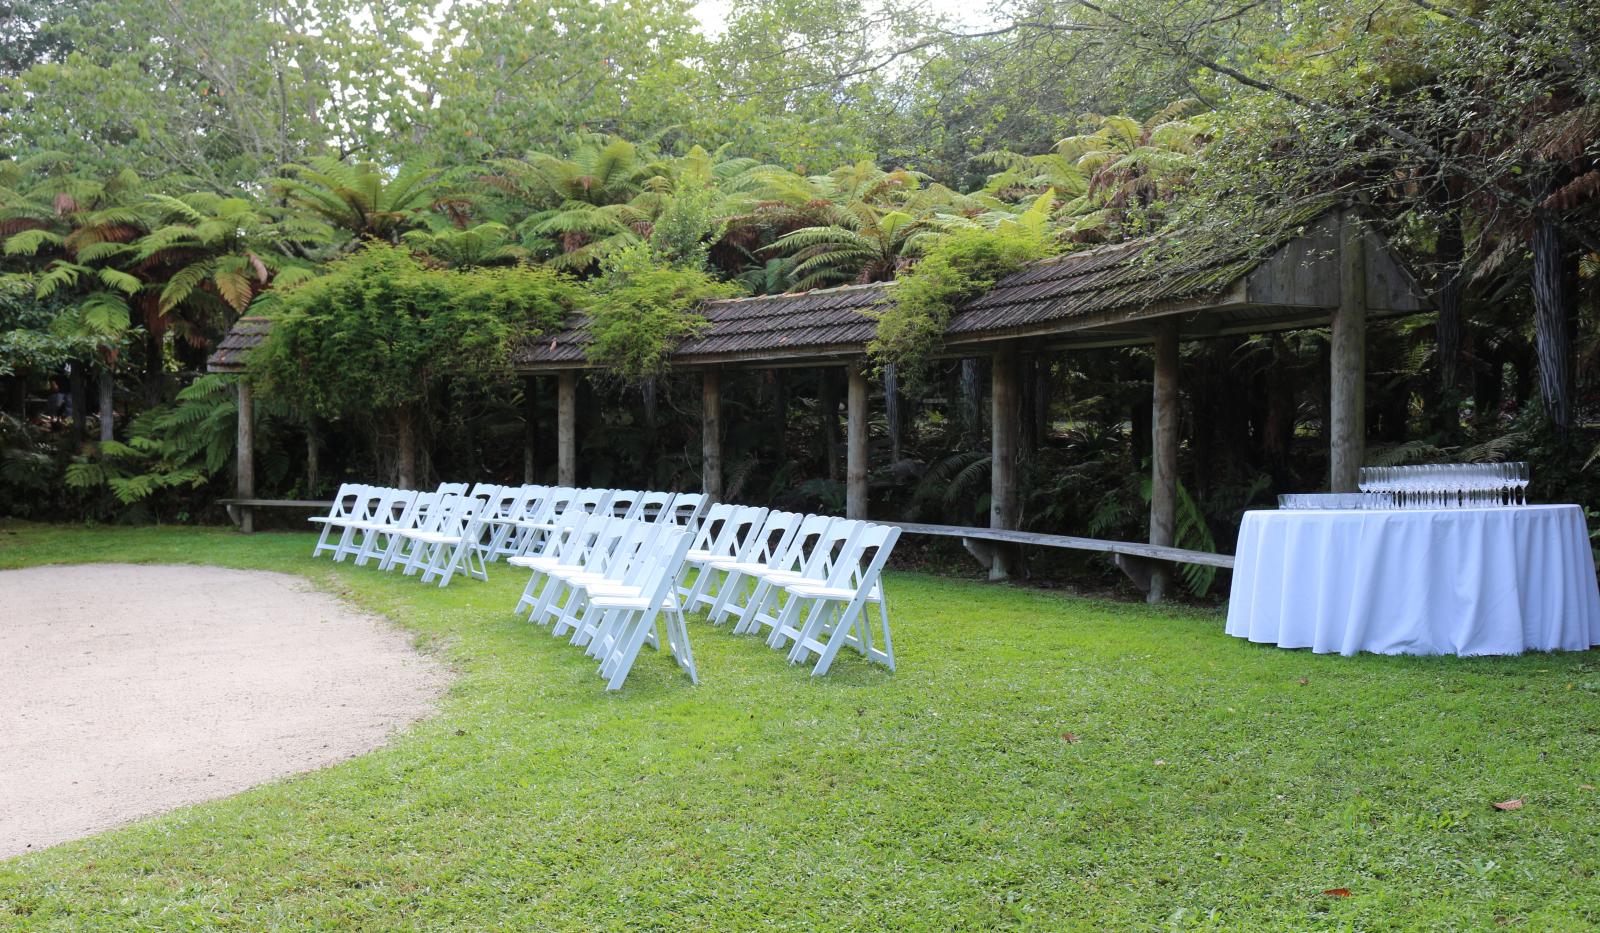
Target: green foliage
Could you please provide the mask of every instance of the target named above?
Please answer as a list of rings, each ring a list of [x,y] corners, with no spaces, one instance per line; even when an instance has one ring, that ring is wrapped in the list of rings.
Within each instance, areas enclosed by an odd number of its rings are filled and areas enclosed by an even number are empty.
[[[741,291],[735,284],[720,282],[701,269],[662,266],[646,248],[636,247],[614,257],[588,305],[590,343],[586,351],[590,359],[624,380],[639,381],[664,372],[671,352],[681,341],[701,331],[707,322],[695,309],[703,301],[736,296]]]
[[[557,272],[532,266],[447,270],[426,267],[405,249],[374,243],[330,265],[326,273],[281,295],[271,336],[251,357],[252,371],[270,391],[281,394],[303,410],[327,417],[397,411],[425,400],[443,378],[484,387],[510,379],[510,351],[521,339],[560,327],[577,298],[576,285]]]
[[[1042,231],[1019,225],[996,229],[972,228],[958,230],[943,237],[913,269],[899,280],[885,309],[879,314],[876,334],[868,348],[879,365],[895,364],[910,385],[924,380],[928,364],[942,348],[943,334],[955,309],[979,294],[1000,278],[1052,253],[1051,241]]]

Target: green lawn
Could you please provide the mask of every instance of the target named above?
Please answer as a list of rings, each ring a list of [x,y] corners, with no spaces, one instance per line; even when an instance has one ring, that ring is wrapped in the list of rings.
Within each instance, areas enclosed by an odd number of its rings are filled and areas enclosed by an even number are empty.
[[[524,577],[497,565],[490,585],[461,579],[442,592],[396,575],[309,559],[310,537],[181,528],[92,530],[0,524],[0,568],[61,561],[195,561],[298,573],[406,626],[460,673],[439,714],[376,754],[0,864],[0,926],[11,928],[200,929],[1087,929],[1582,929],[1600,923],[1600,657],[1592,653],[1512,659],[1336,658],[1253,646],[1223,635],[1221,614],[1107,603],[901,572],[888,579],[900,670],[893,675],[849,657],[818,682],[755,639],[691,623],[703,684],[693,688],[666,656],[646,652],[621,693],[606,695],[587,657],[509,613]],[[1511,797],[1526,801],[1515,813],[1490,807]]]

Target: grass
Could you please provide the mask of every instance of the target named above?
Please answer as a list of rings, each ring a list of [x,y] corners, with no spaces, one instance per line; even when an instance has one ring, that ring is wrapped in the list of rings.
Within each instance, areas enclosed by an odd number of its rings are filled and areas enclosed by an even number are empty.
[[[692,688],[665,655],[646,654],[619,695],[605,695],[588,658],[509,614],[522,577],[497,566],[488,585],[465,579],[442,591],[388,574],[308,559],[309,537],[182,528],[93,529],[0,524],[0,568],[68,561],[200,562],[298,573],[410,629],[460,673],[439,714],[372,755],[0,864],[0,927],[30,929],[928,929],[1580,929],[1600,924],[1600,657],[1587,653],[1502,659],[1327,657],[1250,645],[1224,635],[1219,613],[1100,602],[900,572],[889,579],[900,671],[892,675],[849,658],[816,682],[755,640],[692,622],[703,685]],[[1490,806],[1509,797],[1526,801],[1513,813]]]

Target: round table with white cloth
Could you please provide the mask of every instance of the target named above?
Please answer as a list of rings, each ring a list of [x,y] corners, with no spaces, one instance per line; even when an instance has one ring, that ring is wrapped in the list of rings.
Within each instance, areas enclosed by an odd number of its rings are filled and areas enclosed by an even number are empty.
[[[1516,507],[1425,510],[1295,510],[1246,512],[1240,531],[1226,627],[1229,634],[1287,648],[1309,647],[1316,653],[1355,653],[1488,655],[1557,650],[1584,650],[1600,643],[1600,594],[1583,512],[1577,505],[1537,505]]]

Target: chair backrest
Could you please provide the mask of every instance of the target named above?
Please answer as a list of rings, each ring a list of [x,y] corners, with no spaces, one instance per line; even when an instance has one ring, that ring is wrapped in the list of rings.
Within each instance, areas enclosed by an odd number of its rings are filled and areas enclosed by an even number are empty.
[[[698,531],[709,511],[708,499],[704,493],[678,493],[670,506],[671,520],[674,524],[687,528],[693,533]]]
[[[411,490],[398,490],[390,502],[389,514],[393,518],[387,523],[398,528],[409,528],[416,527],[419,520],[426,515],[427,511],[440,495],[432,492],[422,492]]]
[[[587,512],[594,513],[606,509],[611,502],[614,495],[614,490],[599,488],[586,488],[575,490],[567,502],[567,508],[575,507]]]
[[[802,520],[789,540],[785,549],[774,561],[768,561],[768,565],[777,571],[803,572],[806,568],[812,552],[827,534],[829,528],[838,520],[830,516],[807,514]]]
[[[468,484],[464,483],[440,483],[434,492],[441,495],[465,495],[468,491]]]
[[[856,542],[868,523],[847,519],[834,519],[825,528],[812,545],[799,572],[808,579],[823,581],[832,579],[836,568],[844,567],[848,572],[851,556],[855,550]]]
[[[478,502],[464,494],[451,493],[441,495],[430,504],[415,526],[419,530],[433,532],[442,530],[452,515],[467,503]]]
[[[707,508],[701,522],[695,532],[691,546],[693,550],[711,550],[726,521],[734,516],[740,507],[725,503],[714,503]]]
[[[799,513],[773,510],[767,513],[760,529],[746,540],[744,548],[737,556],[740,562],[757,563],[774,566],[785,552],[806,516]]]
[[[473,528],[477,526],[481,515],[487,506],[484,500],[473,496],[463,496],[454,501],[452,508],[442,515],[436,530],[451,536],[467,537]]]
[[[672,520],[675,500],[678,494],[666,492],[648,491],[640,495],[634,509],[634,514],[630,517],[642,521],[651,522]]]
[[[498,497],[501,491],[508,488],[497,484],[479,482],[473,485],[468,495],[472,498],[480,499],[490,503]]]
[[[729,514],[719,522],[716,534],[705,548],[713,557],[729,557],[740,558],[748,546],[759,534],[762,529],[768,510],[762,507],[734,506]],[[703,523],[702,528],[710,527],[713,523],[708,513],[707,521]]]
[[[898,527],[861,522],[848,548],[838,557],[827,576],[827,586],[870,590],[877,585],[883,567],[887,561],[901,532]]]
[[[644,493],[639,490],[611,490],[611,496],[606,506],[607,513],[615,517],[630,519],[636,517]]]
[[[637,565],[638,575],[628,581],[639,587],[641,594],[649,600],[652,607],[660,607],[682,571],[683,564],[693,536],[686,530],[673,525],[664,525],[654,542]]]
[[[494,496],[486,501],[486,506],[481,513],[483,519],[502,519],[521,518],[525,504],[534,487],[524,486],[505,486]]]
[[[332,506],[327,514],[328,518],[361,518],[358,507],[371,499],[372,495],[379,491],[379,487],[372,487],[362,484],[341,484],[333,500]]]

